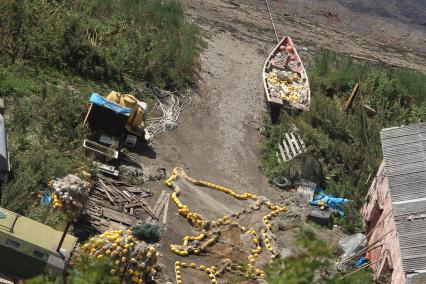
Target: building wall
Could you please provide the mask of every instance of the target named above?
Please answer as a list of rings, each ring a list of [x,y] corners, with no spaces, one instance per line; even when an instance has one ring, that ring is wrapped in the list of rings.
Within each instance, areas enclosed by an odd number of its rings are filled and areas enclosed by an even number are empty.
[[[368,194],[368,198],[361,211],[365,224],[365,233],[368,238],[368,245],[373,249],[367,253],[372,263],[372,268],[376,278],[382,274],[388,272],[392,273],[392,284],[401,284],[406,283],[405,276],[402,266],[401,256],[395,221],[393,217],[392,204],[387,177],[385,171],[384,162],[382,162],[369,190]]]

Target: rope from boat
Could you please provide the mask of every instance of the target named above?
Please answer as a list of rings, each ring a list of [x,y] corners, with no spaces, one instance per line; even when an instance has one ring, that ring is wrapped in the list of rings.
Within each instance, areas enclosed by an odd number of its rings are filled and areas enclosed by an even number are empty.
[[[268,0],[265,0],[266,5],[268,10],[269,15],[272,25],[277,41],[278,44],[280,42],[279,39],[276,29],[272,16],[271,12],[269,7]]]

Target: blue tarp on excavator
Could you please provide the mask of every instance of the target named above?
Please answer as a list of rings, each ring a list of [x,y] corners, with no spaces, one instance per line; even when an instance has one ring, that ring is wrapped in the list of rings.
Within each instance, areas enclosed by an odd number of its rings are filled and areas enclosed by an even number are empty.
[[[91,97],[90,98],[90,102],[99,106],[105,107],[115,112],[120,114],[129,115],[132,111],[130,108],[124,107],[120,105],[108,100],[102,96],[96,93],[92,93]]]
[[[344,215],[344,212],[342,207],[340,206],[345,203],[349,202],[349,200],[345,198],[340,198],[333,196],[325,194],[322,190],[323,189],[317,189],[315,190],[317,194],[309,203],[313,206],[326,206],[336,211],[342,216]]]

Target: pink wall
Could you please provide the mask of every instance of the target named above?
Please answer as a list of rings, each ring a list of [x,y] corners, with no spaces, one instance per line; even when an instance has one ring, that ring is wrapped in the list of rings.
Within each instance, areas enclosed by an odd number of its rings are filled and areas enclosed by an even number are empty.
[[[391,284],[402,284],[406,283],[405,276],[402,266],[399,243],[397,236],[396,226],[392,212],[392,203],[389,190],[388,179],[385,173],[384,162],[382,162],[368,192],[369,200],[364,205],[361,211],[363,218],[366,223],[364,232],[368,237],[368,245],[379,246],[366,254],[370,257],[371,263],[376,262],[371,266],[376,278],[386,271],[387,261],[391,267],[393,267]]]

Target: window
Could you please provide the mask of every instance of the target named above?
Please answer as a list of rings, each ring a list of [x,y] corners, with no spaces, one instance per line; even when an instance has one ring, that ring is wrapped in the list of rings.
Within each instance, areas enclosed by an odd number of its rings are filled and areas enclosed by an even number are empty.
[[[34,256],[40,259],[47,261],[48,257],[48,255],[42,252],[36,250],[36,251],[33,252],[33,256]]]
[[[6,246],[16,249],[19,249],[20,245],[21,244],[13,240],[9,239],[7,239],[5,243]]]

